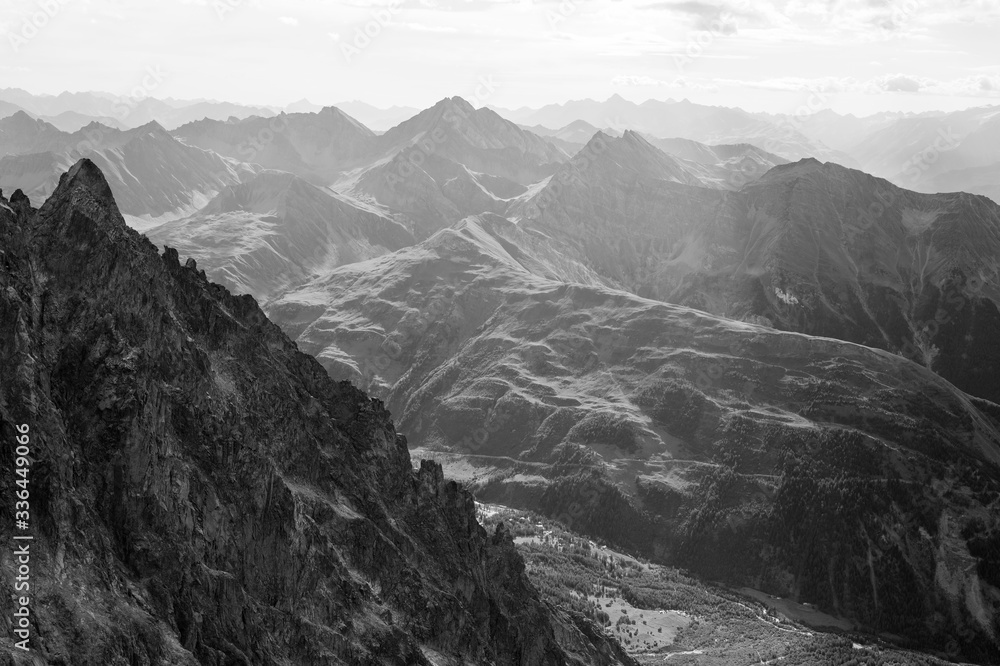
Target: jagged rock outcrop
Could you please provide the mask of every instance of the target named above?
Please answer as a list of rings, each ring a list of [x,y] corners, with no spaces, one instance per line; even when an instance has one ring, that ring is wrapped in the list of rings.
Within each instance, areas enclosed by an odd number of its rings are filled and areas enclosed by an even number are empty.
[[[467,664],[630,664],[611,644],[574,626],[577,621],[540,602],[504,529],[490,535],[476,523],[472,496],[427,461],[413,471],[406,445],[383,406],[346,382],[336,383],[262,314],[251,296],[233,296],[168,248],[161,257],[151,243],[124,224],[106,180],[94,163],[84,159],[63,176],[56,191],[37,212],[20,192],[0,204],[0,438],[12,443],[16,424],[29,424],[31,437],[32,645],[35,664]],[[0,483],[13,488],[13,446],[0,451]],[[24,661],[5,631],[0,646],[9,664]],[[10,539],[13,504],[0,507],[3,537]],[[12,573],[11,550],[5,550],[0,567],[8,581]],[[11,618],[13,599],[3,596],[0,612]]]

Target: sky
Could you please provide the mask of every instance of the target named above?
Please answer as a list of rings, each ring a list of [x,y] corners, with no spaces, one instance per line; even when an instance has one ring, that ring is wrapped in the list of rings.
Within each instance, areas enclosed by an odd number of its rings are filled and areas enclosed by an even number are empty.
[[[475,104],[506,108],[533,107],[585,98],[604,99],[615,93],[633,101],[676,99],[778,113],[794,111],[819,90],[825,106],[839,112],[864,115],[884,110],[910,111],[947,110],[1000,103],[1000,0],[569,0],[0,0],[0,88],[19,87],[34,93],[97,90],[128,96],[139,87],[152,97],[203,98],[278,107],[303,98],[321,105],[357,99],[383,108],[394,105],[426,107],[447,96],[461,95]]]

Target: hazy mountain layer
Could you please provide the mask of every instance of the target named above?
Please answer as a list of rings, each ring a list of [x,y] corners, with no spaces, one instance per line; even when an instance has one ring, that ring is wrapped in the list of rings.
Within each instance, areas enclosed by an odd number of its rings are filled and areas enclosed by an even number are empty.
[[[903,118],[864,138],[852,151],[866,171],[888,179],[901,186],[923,192],[962,191],[990,196],[996,201],[996,179],[991,176],[1000,166],[1000,107],[992,106],[964,110],[945,114],[935,114]]]
[[[58,95],[36,95],[20,89],[0,89],[0,100],[14,104],[27,111],[41,117],[58,117],[64,114],[82,114],[98,120],[103,117],[113,118],[124,127],[138,127],[154,121],[168,128],[174,128],[189,122],[206,118],[225,119],[232,117],[242,118],[254,115],[261,116],[273,116],[274,112],[267,108],[207,100],[157,99],[147,94],[157,87],[164,74],[156,68],[151,67],[143,72],[145,89],[141,95],[115,95],[104,92],[65,92]]]
[[[82,157],[92,159],[105,173],[123,214],[132,226],[142,230],[171,219],[190,214],[204,206],[212,196],[224,187],[252,175],[253,168],[215,153],[186,145],[178,141],[155,122],[135,129],[122,131],[93,122],[75,133],[63,132],[43,121],[32,119],[22,112],[0,121],[0,187],[23,190],[38,205],[54,191],[60,176],[70,164]]]
[[[334,107],[327,107],[317,113],[284,113],[272,118],[252,117],[241,120],[203,120],[185,125],[174,131],[174,136],[191,145],[217,152],[221,155],[242,161],[258,164],[266,168],[288,171],[319,185],[329,185],[340,177],[344,170],[365,162],[371,154],[375,134],[362,124]]]
[[[739,109],[695,104],[685,100],[679,102],[651,100],[637,105],[615,95],[602,103],[591,100],[572,101],[562,105],[554,104],[536,110],[524,109],[513,111],[497,109],[502,115],[524,125],[540,125],[551,128],[561,128],[581,119],[598,128],[610,127],[619,131],[629,129],[661,138],[685,138],[709,144],[734,144],[747,143],[790,160],[812,157],[829,160],[848,166],[857,166],[854,158],[843,152],[834,150],[802,133],[795,122],[779,118],[768,120]]]
[[[413,116],[419,113],[420,109],[407,106],[393,106],[386,109],[381,109],[360,101],[338,102],[336,107],[356,118],[366,126],[377,132],[383,132]]]

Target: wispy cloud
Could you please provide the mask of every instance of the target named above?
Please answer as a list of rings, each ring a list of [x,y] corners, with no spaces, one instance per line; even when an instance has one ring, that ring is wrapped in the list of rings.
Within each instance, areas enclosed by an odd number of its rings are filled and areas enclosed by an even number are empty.
[[[761,80],[739,80],[729,79],[719,80],[720,83],[748,88],[781,91],[848,92],[873,94],[892,93],[903,93],[979,97],[1000,97],[1000,75],[975,75],[949,80],[940,80],[927,77],[901,73],[895,73],[864,80],[860,80],[852,77],[831,77],[811,78],[785,77]]]
[[[719,87],[713,83],[697,80],[693,81],[683,77],[679,77],[669,80],[663,80],[643,75],[618,75],[612,79],[611,83],[615,86],[629,86],[646,87],[653,86],[673,89],[692,90],[697,90],[709,92],[719,91]]]
[[[417,32],[440,33],[454,34],[459,32],[457,28],[451,26],[437,25],[429,25],[417,22],[402,23],[401,25],[406,28]]]
[[[279,18],[280,22],[286,25],[294,27],[298,26],[299,22],[296,18],[285,16]]]

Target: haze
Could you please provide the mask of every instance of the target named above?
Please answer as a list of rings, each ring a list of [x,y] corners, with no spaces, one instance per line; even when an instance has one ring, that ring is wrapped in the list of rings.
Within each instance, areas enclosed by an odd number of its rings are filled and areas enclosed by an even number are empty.
[[[462,95],[477,105],[516,108],[588,97],[602,99],[616,93],[632,101],[685,98],[705,104],[739,106],[753,111],[792,112],[816,89],[825,92],[824,105],[841,113],[867,114],[882,110],[951,110],[993,103],[1000,94],[1000,74],[995,43],[1000,3],[992,0],[851,0],[770,2],[687,0],[572,0],[541,2],[534,0],[352,0],[348,1],[182,0],[127,2],[120,0],[53,0],[51,4],[22,0],[0,2],[0,87],[19,87],[34,93],[100,90],[123,96],[142,84],[150,69],[163,73],[147,93],[158,98],[204,98],[280,107],[304,97],[321,105],[357,99],[383,107],[394,105],[425,107],[446,96]]]

